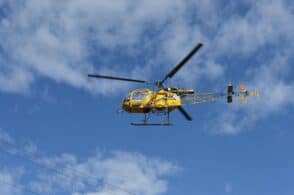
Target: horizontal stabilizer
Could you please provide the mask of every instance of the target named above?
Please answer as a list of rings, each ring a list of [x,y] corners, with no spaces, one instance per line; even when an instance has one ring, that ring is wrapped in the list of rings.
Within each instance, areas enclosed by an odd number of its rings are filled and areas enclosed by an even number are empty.
[[[233,86],[234,85],[229,84],[227,87],[227,93],[229,94],[233,94],[234,93]]]
[[[233,96],[229,95],[231,96],[227,96],[227,103],[232,103],[233,101]]]

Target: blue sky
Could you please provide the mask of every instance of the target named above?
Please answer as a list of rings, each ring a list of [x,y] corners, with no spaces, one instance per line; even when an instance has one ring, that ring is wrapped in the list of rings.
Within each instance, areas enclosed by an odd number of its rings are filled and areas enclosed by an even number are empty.
[[[12,195],[47,194],[127,195],[192,194],[210,195],[217,194],[260,195],[292,195],[294,191],[293,119],[294,91],[293,71],[294,27],[294,6],[292,1],[283,0],[263,1],[217,1],[205,0],[143,1],[119,0],[115,2],[86,0],[82,1],[76,0],[61,1],[53,0],[0,0],[0,7],[0,159],[0,194]],[[247,105],[239,105],[237,100],[231,105],[221,102],[190,106],[186,108],[194,120],[188,123],[178,112],[172,113],[171,119],[176,125],[169,127],[133,127],[128,123],[141,120],[142,116],[117,113],[123,98],[131,89],[146,87],[137,84],[88,79],[87,73],[97,73],[153,80],[160,80],[187,53],[200,41],[205,45],[193,58],[168,84],[203,91],[223,91],[228,83],[238,85],[245,82],[249,89],[258,89],[262,96],[257,99],[250,99]],[[155,120],[161,119],[155,115]]]

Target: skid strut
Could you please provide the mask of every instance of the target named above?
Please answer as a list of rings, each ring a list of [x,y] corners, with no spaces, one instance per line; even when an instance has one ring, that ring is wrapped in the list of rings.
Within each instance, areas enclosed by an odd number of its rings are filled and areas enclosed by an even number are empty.
[[[170,122],[170,112],[167,108],[166,111],[164,113],[166,116],[166,121],[164,121],[160,123],[149,123],[148,120],[149,118],[148,113],[144,113],[143,123],[130,123],[131,125],[138,126],[171,126],[172,124]]]

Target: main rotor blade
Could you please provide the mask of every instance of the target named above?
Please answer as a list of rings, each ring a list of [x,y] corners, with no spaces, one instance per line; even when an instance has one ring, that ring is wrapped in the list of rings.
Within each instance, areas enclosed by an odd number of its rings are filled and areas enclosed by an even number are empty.
[[[109,76],[94,74],[88,74],[88,77],[96,78],[101,79],[105,79],[116,80],[123,81],[134,82],[143,83],[150,84],[150,82],[149,81],[141,80],[136,79],[128,78],[119,77]]]
[[[181,107],[177,107],[178,109],[181,113],[188,121],[192,121],[192,117],[185,111],[183,107],[179,106]]]
[[[183,60],[179,62],[175,67],[175,68],[170,71],[161,82],[163,83],[164,82],[168,79],[166,78],[171,78],[186,64],[190,59],[203,45],[204,44],[200,43],[194,47],[187,55],[186,57],[182,59]]]

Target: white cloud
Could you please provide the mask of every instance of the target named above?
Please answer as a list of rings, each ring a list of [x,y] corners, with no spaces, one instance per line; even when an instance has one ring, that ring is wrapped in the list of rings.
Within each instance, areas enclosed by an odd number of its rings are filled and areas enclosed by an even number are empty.
[[[220,29],[219,35],[216,37],[217,47],[217,55],[224,55],[229,53],[243,56],[247,56],[258,53],[258,49],[264,49],[263,47],[276,45],[280,47],[289,46],[287,40],[293,40],[294,38],[293,34],[294,30],[294,26],[290,25],[293,20],[293,14],[290,9],[290,7],[284,0],[278,0],[274,1],[264,1],[252,2],[249,10],[245,16],[237,15],[230,18],[224,23]]]
[[[52,1],[46,0],[42,1],[30,0],[20,3],[14,0],[4,2],[10,7],[6,17],[0,19],[0,40],[1,48],[5,54],[1,63],[2,67],[8,69],[3,75],[8,75],[0,81],[0,89],[12,92],[24,92],[29,90],[32,84],[37,83],[39,79],[49,78],[59,83],[64,83],[78,88],[82,88],[95,93],[105,93],[114,91],[121,88],[121,84],[110,83],[95,81],[89,81],[86,77],[86,73],[99,71],[101,68],[116,69],[115,74],[124,72],[134,76],[134,71],[130,70],[137,66],[141,69],[149,69],[150,64],[161,64],[158,62],[172,61],[175,65],[185,53],[204,37],[197,26],[190,26],[185,17],[189,17],[185,14],[191,5],[209,10],[210,3],[203,1],[196,5],[189,1],[183,2],[178,0],[174,1],[140,1],[120,0],[115,2],[86,0]],[[125,56],[140,56],[153,51],[160,51],[159,57],[146,61],[146,65],[129,65],[125,67],[123,62],[116,66],[110,64],[116,60],[112,60],[122,48]],[[149,31],[157,34],[154,41],[150,40],[148,36]],[[12,66],[19,70],[16,74],[14,69],[8,68]],[[13,76],[21,73],[22,77],[18,78]],[[99,52],[103,50],[107,51],[105,55]],[[10,80],[10,85],[4,85]],[[93,57],[100,60],[93,61]],[[96,63],[101,65],[97,68]]]
[[[98,89],[99,85],[88,81],[86,77],[87,72],[93,71],[94,67],[89,65],[87,55],[91,50],[86,48],[91,46],[88,42],[107,48],[115,47],[119,45],[130,44],[138,40],[139,33],[144,29],[135,27],[146,19],[141,20],[137,17],[131,16],[127,13],[135,14],[135,12],[142,13],[139,9],[140,4],[135,6],[132,12],[131,2],[122,0],[115,3],[107,1],[80,1],[76,0],[68,1],[40,1],[30,0],[21,4],[16,1],[6,2],[10,7],[11,11],[7,17],[2,19],[1,23],[0,40],[2,48],[9,55],[5,56],[7,60],[2,62],[0,66],[7,67],[12,67],[11,63],[14,61],[22,71],[15,72],[14,69],[8,71],[8,78],[2,79],[0,83],[1,89],[14,92],[18,90],[21,92],[29,87],[36,76],[46,77],[62,83],[66,83],[75,87],[84,88],[90,90]],[[15,75],[18,75],[21,73],[20,82]],[[6,86],[8,80],[11,84]],[[121,21],[125,16],[128,18]],[[24,74],[27,72],[31,74]]]
[[[7,143],[13,143],[13,139],[4,131],[0,128],[0,144]]]
[[[16,169],[12,171],[4,170],[0,170],[0,194],[11,195],[18,195],[22,193],[22,187],[18,180],[19,180],[22,174],[22,170],[18,169]]]
[[[68,191],[72,193],[80,194],[140,194],[153,195],[166,193],[168,188],[167,181],[163,178],[173,173],[178,168],[170,163],[159,160],[146,157],[140,154],[136,154],[125,152],[113,152],[113,153],[106,155],[99,153],[91,157],[84,161],[77,161],[74,156],[68,155],[69,159],[65,160],[64,156],[51,158],[46,158],[46,167],[48,164],[55,164],[54,168],[61,171],[57,173],[41,173],[39,176],[40,180],[33,181],[29,184],[37,191],[39,189],[43,189],[43,185],[51,188],[46,190],[49,192],[53,192],[57,189]],[[44,193],[42,190],[40,193]]]
[[[168,177],[172,175],[179,170],[178,166],[166,161],[155,158],[150,158],[138,153],[125,152],[121,151],[115,151],[108,153],[99,152],[82,160],[72,154],[63,154],[56,156],[44,156],[35,145],[30,142],[25,145],[8,144],[4,147],[0,147],[13,157],[20,157],[27,160],[38,169],[31,170],[23,169],[13,174],[9,171],[9,175],[1,174],[0,170],[0,191],[9,190],[7,183],[15,187],[11,190],[31,191],[42,194],[54,194],[58,193],[75,194],[106,194],[119,195],[124,194],[128,195],[132,194],[151,195],[155,195],[167,193],[168,189]],[[6,165],[10,169],[18,170],[16,168]],[[10,191],[11,194],[16,194],[15,191]]]
[[[12,92],[16,93],[17,92],[26,93],[30,90],[30,86],[34,80],[32,74],[28,71],[20,67],[20,68],[13,65],[9,65],[12,67],[8,67],[4,64],[7,63],[0,59],[0,70],[3,70],[3,72],[0,71],[0,89],[7,92]],[[5,69],[6,68],[9,70],[5,71]]]
[[[2,194],[11,195],[16,193],[14,191],[15,187],[14,189],[14,184],[13,180],[11,176],[7,174],[4,174],[0,172],[0,193]]]

